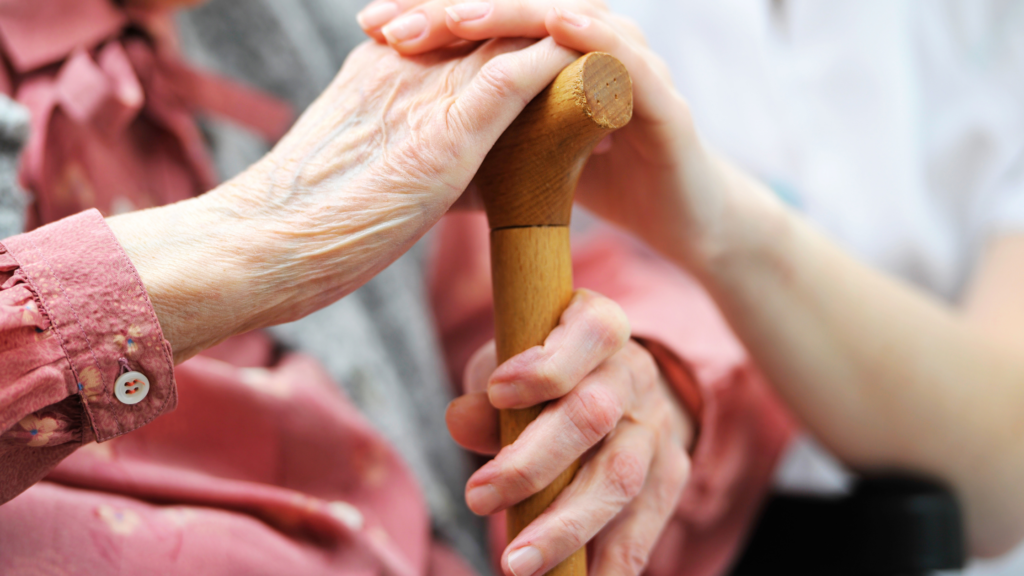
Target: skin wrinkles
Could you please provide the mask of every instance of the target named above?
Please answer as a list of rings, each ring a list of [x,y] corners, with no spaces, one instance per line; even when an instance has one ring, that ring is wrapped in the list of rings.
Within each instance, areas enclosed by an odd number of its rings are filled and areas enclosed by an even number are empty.
[[[110,223],[138,268],[178,361],[235,333],[298,318],[349,293],[396,259],[446,211],[467,186],[487,151],[525,104],[575,57],[549,39],[533,44],[520,40],[489,42],[425,58],[396,57],[388,48],[366,43],[352,53],[340,75],[265,159],[237,179],[190,204],[200,208],[201,232],[181,241],[181,231],[198,227],[162,226],[166,219],[152,220],[142,227],[139,212]],[[683,436],[690,425],[666,381],[656,375],[653,358],[629,338],[629,328],[619,307],[595,295],[579,317],[562,319],[576,328],[561,330],[559,345],[575,353],[559,354],[550,349],[539,373],[518,364],[524,375],[546,379],[560,388],[574,387],[567,396],[553,402],[516,442],[471,479],[468,489],[485,488],[508,505],[529,495],[525,491],[544,486],[575,457],[587,453],[578,481],[532,529],[549,565],[569,552],[564,542],[579,546],[621,513],[636,519],[636,525],[659,527],[672,509],[646,505],[656,493],[679,493],[686,473],[671,475],[654,463],[687,459],[682,442],[669,441]],[[206,296],[211,285],[220,289],[217,306]],[[158,210],[176,215],[186,203]],[[481,412],[491,429],[497,414]],[[653,488],[644,484],[647,477],[663,479]],[[140,228],[144,237],[158,239],[146,251]],[[209,261],[194,256],[205,251],[212,253]],[[485,397],[486,381],[475,386]],[[644,427],[637,422],[656,422],[658,426]],[[489,506],[484,497],[474,509]],[[183,243],[195,246],[181,254]],[[653,458],[654,452],[674,458]]]
[[[337,77],[266,156],[234,179],[199,197],[160,208],[107,219],[109,225],[140,273],[177,363],[237,333],[297,319],[352,292],[399,257],[439,219],[464,190],[489,148],[519,112],[497,93],[487,94],[478,79],[481,67],[491,58],[517,50],[509,58],[538,63],[532,67],[517,66],[506,69],[522,77],[511,84],[523,92],[518,101],[530,100],[572,59],[572,54],[551,42],[531,43],[496,40],[422,57],[406,58],[369,40],[351,53]],[[455,110],[477,131],[452,131],[444,119]]]
[[[372,83],[362,91],[367,98],[351,111],[337,112],[348,117],[298,161],[286,167],[277,162],[270,178],[280,180],[285,168],[290,171],[290,185],[277,187],[286,192],[271,199],[275,207],[293,204],[295,198],[302,197],[305,205],[316,205],[318,197],[308,192],[318,186],[345,187],[355,191],[346,199],[344,211],[336,206],[320,204],[315,211],[324,215],[309,223],[308,210],[289,210],[305,222],[305,226],[283,226],[274,233],[285,242],[301,246],[299,259],[324,262],[337,260],[353,269],[361,269],[350,281],[336,286],[332,294],[317,296],[317,302],[350,292],[388,265],[398,256],[381,261],[376,255],[388,245],[409,246],[422,234],[402,234],[411,230],[424,230],[426,222],[436,219],[448,206],[430,209],[431,204],[422,200],[431,193],[430,183],[438,180],[437,174],[447,158],[430,157],[417,151],[431,149],[418,134],[436,121],[425,113],[416,114],[425,102],[438,100],[437,90],[420,97],[400,99],[403,94],[416,94],[416,81],[404,72],[386,82]],[[440,91],[448,101],[454,101],[454,85],[447,71]],[[436,182],[445,185],[453,197],[462,191],[447,182]],[[338,140],[355,140],[359,145],[344,147]],[[338,167],[355,165],[357,170],[341,171]],[[292,276],[277,269],[276,274],[286,277]],[[392,174],[391,178],[378,177],[379,174]],[[301,304],[293,307],[297,311],[304,309]],[[372,107],[380,111],[371,114]],[[417,187],[405,182],[417,182]]]
[[[384,99],[384,103],[377,117],[377,131],[376,133],[382,162],[386,165],[390,162],[388,151],[388,146],[389,142],[387,124],[388,113],[394,106],[400,87],[400,83],[395,83],[390,91]],[[398,79],[401,80],[401,74]]]
[[[495,41],[425,58],[395,58],[388,49],[366,43],[354,52],[337,79],[263,162],[202,200],[215,238],[199,238],[199,242],[236,247],[223,264],[238,275],[214,273],[206,284],[220,286],[220,308],[211,308],[202,287],[185,276],[170,291],[147,281],[161,274],[144,266],[139,268],[178,361],[232,333],[298,318],[351,292],[403,253],[463,192],[487,151],[518,111],[574,57],[547,39],[514,55],[506,52],[529,41]],[[492,490],[508,505],[529,495],[522,490],[543,486],[576,455],[589,454],[576,485],[533,530],[549,564],[569,551],[549,536],[577,545],[591,538],[620,512],[635,518],[640,526],[660,526],[671,509],[648,510],[653,490],[679,491],[685,475],[671,476],[653,466],[655,450],[685,460],[684,445],[667,441],[689,424],[665,380],[654,377],[653,359],[638,352],[621,311],[615,304],[591,301],[580,318],[567,320],[579,327],[562,331],[560,344],[574,354],[550,354],[537,376],[563,388],[576,386],[569,396],[551,404],[514,447],[499,454],[490,467],[469,481],[476,488],[491,474]],[[169,309],[191,302],[181,325],[167,321]],[[158,227],[146,233],[157,238],[176,232]],[[668,478],[653,488],[644,485],[645,477]],[[120,235],[135,262],[131,235]],[[533,464],[539,448],[548,454],[540,466]],[[248,310],[233,309],[230,303],[246,301]],[[181,338],[197,334],[206,340],[181,342]],[[187,323],[194,318],[202,320],[205,331]],[[658,422],[657,431],[637,423]],[[513,486],[500,475],[511,470]],[[582,364],[566,356],[587,356]],[[227,213],[242,217],[218,221]]]

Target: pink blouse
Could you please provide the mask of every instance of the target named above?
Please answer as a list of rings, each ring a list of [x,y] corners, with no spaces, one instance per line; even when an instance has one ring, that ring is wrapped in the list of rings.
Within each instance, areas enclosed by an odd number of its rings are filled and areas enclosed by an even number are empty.
[[[470,574],[457,556],[431,540],[426,506],[413,476],[385,440],[371,428],[314,360],[296,353],[275,361],[270,340],[260,332],[238,337],[172,370],[170,353],[135,271],[97,212],[89,211],[4,241],[0,258],[6,277],[0,289],[0,415],[2,468],[0,519],[0,574],[53,563],[51,569],[67,574],[149,573]],[[660,342],[682,362],[700,386],[704,408],[691,482],[651,561],[650,575],[712,575],[726,567],[766,488],[775,461],[792,426],[698,284],[620,234],[605,230],[578,241],[574,261],[577,284],[610,296],[624,306],[637,336]],[[485,225],[480,215],[449,216],[439,231],[432,271],[434,304],[452,372],[459,372],[469,354],[491,335]],[[114,397],[113,382],[125,369],[145,373],[152,387],[142,402],[126,406]],[[496,558],[503,540],[500,521],[493,523]]]
[[[268,137],[281,126],[281,107],[238,86],[222,84],[184,68],[164,49],[121,33],[128,24],[155,26],[146,14],[127,13],[105,0],[14,0],[0,3],[0,47],[13,73],[0,86],[32,110],[32,138],[22,160],[22,179],[36,196],[35,219],[53,223],[0,242],[0,574],[327,574],[468,575],[472,571],[455,554],[432,539],[427,508],[415,479],[394,449],[367,422],[314,359],[292,352],[279,358],[270,339],[260,332],[239,336],[176,367],[136,271],[97,212],[158,204],[197,193],[211,176],[190,111],[197,106],[230,113],[229,102],[251,102],[233,111],[263,120]],[[651,343],[663,365],[674,370],[681,395],[700,408],[700,435],[694,451],[692,479],[650,563],[650,575],[705,576],[720,573],[729,562],[767,486],[777,457],[793,430],[790,421],[699,285],[622,234],[604,229],[574,241],[576,282],[613,298],[625,308],[636,335]],[[486,228],[479,214],[448,216],[437,232],[431,268],[432,304],[455,382],[470,354],[492,335]],[[148,379],[141,401],[130,405],[117,398],[117,379],[131,371]],[[494,557],[502,550],[501,521],[494,521]]]
[[[177,400],[170,346],[165,340],[140,278],[98,213],[94,210],[4,241],[0,249],[0,366],[3,374],[0,390],[0,460],[4,465],[0,483],[0,503],[10,500],[83,443],[106,441],[141,427],[175,407]],[[143,371],[151,382],[143,401],[130,406],[114,398],[113,384],[122,371]]]

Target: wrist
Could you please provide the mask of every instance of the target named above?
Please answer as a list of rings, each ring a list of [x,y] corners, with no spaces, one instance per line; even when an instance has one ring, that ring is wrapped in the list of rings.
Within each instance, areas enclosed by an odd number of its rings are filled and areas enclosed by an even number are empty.
[[[694,227],[699,237],[690,239],[689,245],[693,248],[684,256],[675,258],[680,261],[708,286],[718,286],[732,281],[737,274],[761,266],[779,267],[785,264],[781,261],[789,250],[795,230],[795,215],[764,185],[719,156],[708,153],[709,168],[712,193],[717,199],[713,210],[709,210],[703,225]]]
[[[256,244],[260,235],[245,232],[239,221],[228,212],[217,208],[212,196],[206,195],[162,207],[125,214],[107,219],[108,224],[142,279],[166,340],[171,344],[175,363],[179,363],[203,350],[237,334],[259,327],[261,311],[267,308],[262,292],[251,276],[253,268],[251,260],[261,252]]]

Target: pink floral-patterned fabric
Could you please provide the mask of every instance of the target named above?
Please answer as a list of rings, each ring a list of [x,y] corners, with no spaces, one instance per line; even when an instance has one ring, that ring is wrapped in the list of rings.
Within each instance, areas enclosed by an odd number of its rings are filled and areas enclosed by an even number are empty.
[[[89,211],[36,231],[4,240],[0,248],[0,364],[3,373],[0,389],[0,458],[5,473],[0,477],[0,502],[5,502],[43,476],[50,468],[82,443],[93,439],[104,441],[139,428],[176,405],[172,356],[141,282],[128,259],[96,211]],[[114,381],[123,370],[122,366],[148,374],[151,383],[148,396],[136,405],[124,405],[114,398]]]
[[[62,409],[70,416],[85,390],[78,390],[53,325],[66,326],[66,310],[51,314],[48,303],[63,292],[50,290],[37,308],[24,308],[37,294],[28,282],[6,282],[0,289],[1,301],[12,302],[0,317],[0,366],[15,366],[34,345],[46,365],[19,377],[0,379],[0,398],[35,397],[35,402],[2,405],[8,430],[0,441],[4,491],[23,489],[59,461],[46,478],[0,508],[0,574],[40,568],[43,557],[55,574],[160,573],[219,574],[471,574],[458,558],[432,540],[426,506],[415,480],[394,450],[346,400],[315,361],[298,353],[276,358],[271,340],[259,332],[236,338],[176,368],[178,409],[111,441],[94,443],[87,426],[75,429],[72,417],[62,433],[46,420]],[[685,363],[704,396],[704,413],[690,484],[655,553],[648,573],[655,575],[717,575],[727,565],[766,488],[774,462],[791,432],[791,424],[698,284],[619,234],[606,231],[578,241],[573,265],[578,284],[611,296],[623,305],[638,336],[659,341]],[[164,381],[148,359],[170,362],[157,325],[146,325],[150,307],[127,314],[109,312],[124,305],[126,288],[137,281],[132,268],[116,262],[123,255],[102,220],[94,211],[6,241],[5,246],[33,245],[77,283],[64,286],[87,296],[79,313],[105,367],[127,354],[129,326],[140,326],[139,338],[131,337],[138,369],[149,375],[154,388],[175,394],[169,373]],[[452,371],[460,371],[469,353],[491,336],[490,289],[486,255],[486,230],[481,217],[450,216],[439,232],[434,261],[434,305]],[[108,388],[115,371],[105,370],[101,379],[106,411],[122,413]],[[28,270],[46,268],[16,248],[3,255],[20,257]],[[74,261],[57,257],[81,244],[90,251]],[[492,522],[495,558],[501,550],[501,521]],[[21,421],[50,438],[36,447]],[[146,399],[138,405],[153,415],[162,413]],[[95,409],[92,418],[110,423],[114,418]],[[78,423],[90,420],[80,409]]]

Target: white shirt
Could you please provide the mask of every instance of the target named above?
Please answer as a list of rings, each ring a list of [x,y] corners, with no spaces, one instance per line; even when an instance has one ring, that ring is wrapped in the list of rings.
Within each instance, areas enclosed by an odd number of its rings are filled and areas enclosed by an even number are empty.
[[[951,303],[958,301],[990,237],[1024,232],[1024,1],[1001,0],[611,0],[612,9],[639,22],[654,49],[669,65],[676,85],[689,102],[704,141],[762,179],[846,249],[873,266],[904,279]],[[780,469],[780,478],[787,484],[842,484],[843,476],[806,441],[797,442]],[[1024,546],[999,566],[975,567],[970,574],[1024,574]]]
[[[959,297],[989,234],[1024,230],[1024,1],[849,0],[773,2],[749,0],[620,0],[612,7],[641,23],[655,51],[669,63],[677,86],[690,103],[700,132],[711,145],[777,189],[847,249],[877,267],[908,280],[950,301]]]

